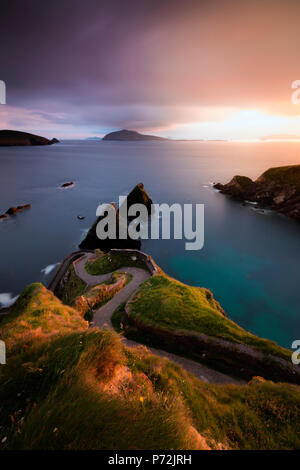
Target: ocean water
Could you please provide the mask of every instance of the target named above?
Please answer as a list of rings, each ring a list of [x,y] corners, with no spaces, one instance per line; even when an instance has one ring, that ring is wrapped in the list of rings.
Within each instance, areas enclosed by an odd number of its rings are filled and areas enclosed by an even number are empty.
[[[299,277],[300,247],[300,224],[272,212],[260,213],[251,205],[245,207],[217,192],[211,186],[211,182],[227,182],[234,174],[243,174],[255,178],[269,167],[300,163],[300,147],[299,143],[167,142],[112,142],[67,141],[48,147],[0,148],[0,214],[13,205],[32,203],[32,208],[0,222],[0,306],[8,304],[30,282],[41,281],[47,286],[59,261],[70,252],[75,250],[94,220],[97,204],[104,202],[118,201],[119,195],[126,194],[137,182],[142,182],[155,203],[201,203],[205,205],[205,240],[203,249],[198,251],[185,251],[185,240],[148,240],[143,242],[142,249],[150,253],[167,273],[187,283],[211,289],[229,317],[251,332],[273,340],[289,348],[293,340],[300,338]],[[60,189],[62,182],[75,181],[74,188]],[[78,220],[76,215],[83,215],[86,219]]]

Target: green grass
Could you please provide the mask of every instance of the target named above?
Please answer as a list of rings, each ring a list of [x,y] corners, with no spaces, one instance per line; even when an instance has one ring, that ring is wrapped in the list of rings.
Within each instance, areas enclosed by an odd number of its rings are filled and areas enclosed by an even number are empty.
[[[33,346],[25,352],[11,360],[0,378],[0,442],[6,437],[6,441],[0,447],[6,449],[136,449],[201,449],[205,448],[256,449],[300,449],[300,399],[299,388],[291,385],[268,382],[243,386],[216,386],[204,383],[188,374],[178,366],[165,359],[154,356],[142,349],[130,349],[122,346],[118,336],[108,331],[93,330],[89,332],[68,334],[60,338],[53,338],[45,344]],[[121,370],[123,374],[121,381],[115,380]]]
[[[74,299],[72,306],[77,310],[78,310],[85,320],[91,322],[93,319],[95,311],[97,310],[105,304],[110,300],[123,288],[130,282],[133,276],[130,274],[116,271],[111,275],[109,279],[104,282],[88,288],[83,295],[79,295],[78,297]],[[121,283],[114,287],[111,287],[119,281]]]
[[[1,323],[0,333],[2,338],[6,343],[7,349],[14,349],[25,348],[33,342],[37,340],[42,341],[53,335],[61,335],[76,330],[83,330],[87,329],[88,325],[77,310],[63,304],[52,292],[47,290],[41,283],[33,283],[26,287],[12,307]]]
[[[64,288],[60,290],[57,294],[64,304],[72,305],[76,297],[83,294],[86,287],[86,285],[81,279],[77,277],[73,265],[71,265],[69,269],[69,276]]]
[[[151,383],[145,375],[128,367],[124,349],[117,335],[108,331],[93,330],[84,334],[77,333],[65,335],[64,338],[54,339],[45,344],[34,346],[10,362],[0,379],[0,444],[5,436],[8,440],[0,447],[10,449],[154,449],[188,448],[193,446],[193,438],[189,432],[189,421],[184,418],[184,405],[172,395],[153,392]],[[120,371],[122,380],[118,382],[115,377]],[[145,397],[145,403],[140,400]]]
[[[129,254],[116,252],[111,251],[111,252],[102,255],[98,255],[96,259],[92,261],[88,261],[85,265],[85,268],[88,273],[92,275],[97,275],[106,274],[118,270],[123,267],[135,267],[145,269],[145,264],[138,259],[132,261],[132,256],[127,255]]]
[[[211,448],[252,449],[300,449],[300,423],[294,426],[293,409],[298,417],[300,410],[300,390],[299,386],[284,384],[276,384],[270,381],[264,381],[260,383],[253,383],[242,386],[230,385],[216,385],[205,383],[187,373],[178,365],[141,350],[128,350],[127,356],[132,368],[140,371],[147,375],[157,391],[181,396],[186,407],[192,418],[192,422],[199,434],[204,437]]]
[[[271,341],[260,338],[248,332],[225,316],[223,311],[219,304],[214,299],[210,291],[204,288],[194,287],[189,286],[182,283],[165,275],[159,275],[151,278],[144,283],[139,290],[130,306],[131,316],[142,322],[156,326],[161,326],[173,330],[183,330],[203,333],[207,335],[220,338],[237,343],[242,343],[250,345],[264,353],[274,354],[283,358],[290,360],[290,352]]]
[[[295,187],[300,191],[300,165],[290,165],[286,166],[271,168],[262,174],[260,178],[261,178],[265,181],[271,181],[278,184],[283,185],[291,185]]]
[[[133,276],[129,273],[113,272],[109,279],[101,283],[94,286],[88,287],[86,285],[76,274],[73,266],[70,266],[69,271],[69,276],[67,281],[63,288],[60,288],[57,294],[58,296],[64,304],[71,306],[77,309],[85,320],[89,322],[93,321],[94,311],[102,306],[110,300],[115,294],[113,291],[110,295],[105,295],[105,286],[116,283],[120,278],[125,276],[126,280],[124,286],[128,284],[132,279]],[[78,303],[78,299],[84,299],[83,298],[88,300]],[[100,293],[102,287],[103,296]],[[91,309],[87,307],[91,305]]]
[[[111,322],[114,328],[118,333],[122,332],[121,324],[123,321],[124,313],[124,309],[127,302],[127,300],[123,302],[122,302],[113,313],[112,317],[111,318]]]
[[[115,271],[117,272],[113,272],[111,276],[111,278],[104,282],[109,285],[110,284],[116,283],[120,277],[126,276],[126,281],[125,285],[127,285],[132,280],[133,276],[131,273],[124,273],[121,271]]]
[[[299,387],[287,384],[277,384],[266,381],[243,386],[228,385],[218,386],[202,382],[165,358],[154,356],[144,348],[126,348],[122,343],[118,334],[108,330],[86,329],[75,310],[64,305],[40,284],[34,284],[26,288],[1,326],[1,334],[8,342],[7,365],[0,367],[0,449],[106,449],[115,450],[164,449],[169,450],[218,448],[241,449],[300,449],[300,398]],[[29,343],[25,332],[14,331],[22,326],[30,329],[43,328],[45,335],[33,334]],[[207,299],[208,303],[214,305],[213,299]],[[37,323],[30,323],[34,317]]]

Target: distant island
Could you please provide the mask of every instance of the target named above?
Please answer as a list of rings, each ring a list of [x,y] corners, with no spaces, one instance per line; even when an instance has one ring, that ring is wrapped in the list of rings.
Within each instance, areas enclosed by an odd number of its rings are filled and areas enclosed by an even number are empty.
[[[60,141],[58,139],[54,138],[50,140],[44,137],[24,132],[20,131],[12,130],[0,130],[0,146],[26,146],[47,145],[51,145]]]
[[[128,130],[124,129],[122,130],[116,131],[109,133],[104,136],[102,140],[123,141],[158,141],[169,140],[164,138],[156,136],[151,135],[141,134],[136,131]]]
[[[213,186],[223,193],[232,196],[233,198],[247,202],[254,202],[260,207],[267,207],[290,217],[300,220],[300,165],[291,165],[287,166],[271,168],[264,172],[259,178],[254,181],[247,177],[238,175],[234,176],[230,182],[225,185],[218,183]]]

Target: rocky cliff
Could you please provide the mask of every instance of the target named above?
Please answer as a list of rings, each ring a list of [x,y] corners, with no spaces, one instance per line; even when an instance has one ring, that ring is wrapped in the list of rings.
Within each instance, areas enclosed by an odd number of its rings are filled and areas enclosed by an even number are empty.
[[[49,145],[60,142],[54,138],[51,140],[47,139],[47,138],[28,133],[19,131],[11,130],[0,130],[0,146],[28,146],[45,145]]]
[[[263,173],[259,178],[254,181],[245,176],[236,176],[228,183],[223,185],[218,183],[213,186],[223,193],[231,196],[236,199],[255,202],[261,207],[267,207],[290,217],[300,220],[300,165],[293,165],[289,166],[279,167],[272,168]]]
[[[109,251],[113,248],[128,249],[140,249],[141,245],[140,240],[134,240],[128,237],[125,239],[108,239],[102,240],[97,237],[96,228],[98,223],[104,216],[99,216],[90,229],[86,237],[79,246],[80,249],[90,249],[92,250],[98,248],[105,252]],[[152,201],[145,189],[143,184],[139,182],[127,196],[127,208],[134,204],[143,204],[147,207],[149,216],[150,214],[150,209]],[[119,215],[119,210],[116,209],[116,215],[117,235],[119,232],[119,225],[124,222],[121,221]]]

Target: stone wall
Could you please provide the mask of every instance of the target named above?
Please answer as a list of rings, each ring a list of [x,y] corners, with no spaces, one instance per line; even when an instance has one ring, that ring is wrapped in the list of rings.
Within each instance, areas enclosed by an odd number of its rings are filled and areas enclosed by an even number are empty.
[[[185,356],[186,355],[197,361],[203,362],[209,367],[215,368],[217,364],[220,369],[227,373],[234,372],[236,376],[249,380],[254,376],[261,376],[268,380],[272,380],[278,382],[288,382],[300,385],[300,367],[292,364],[292,362],[269,354],[265,354],[248,345],[241,343],[234,343],[220,338],[208,336],[204,334],[180,330],[176,331],[161,326],[149,324],[131,316],[130,311],[130,298],[125,307],[124,324],[134,336],[137,341],[140,335],[146,343],[154,345],[158,348]]]
[[[111,252],[119,252],[123,254],[128,254],[128,258],[132,258],[134,256],[143,263],[152,276],[159,272],[158,268],[156,264],[150,255],[148,255],[138,250],[128,249],[112,249]]]

